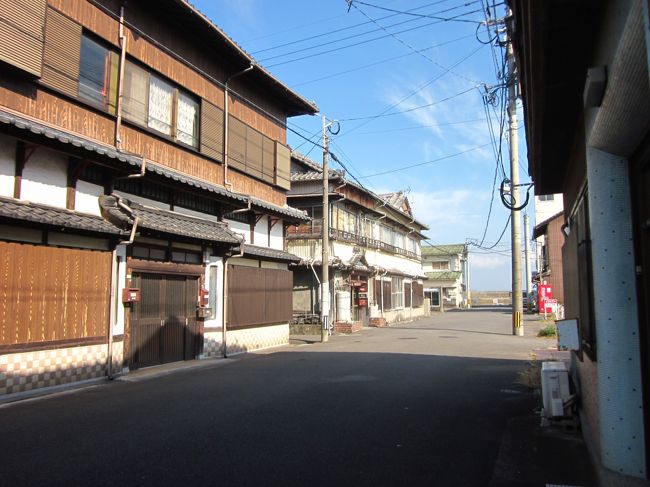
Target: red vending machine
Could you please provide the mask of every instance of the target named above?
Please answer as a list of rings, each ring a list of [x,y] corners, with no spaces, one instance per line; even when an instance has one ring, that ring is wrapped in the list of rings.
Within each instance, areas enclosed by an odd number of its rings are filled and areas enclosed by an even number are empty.
[[[552,289],[551,285],[545,283],[538,285],[538,300],[539,312],[540,314],[547,313],[551,313],[554,311],[550,306],[546,304],[546,300],[552,299]]]

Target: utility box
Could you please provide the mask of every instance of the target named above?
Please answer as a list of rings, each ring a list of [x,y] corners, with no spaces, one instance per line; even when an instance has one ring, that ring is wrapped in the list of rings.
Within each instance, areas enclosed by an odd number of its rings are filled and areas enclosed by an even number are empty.
[[[568,372],[565,362],[559,361],[547,361],[542,363],[541,378],[544,415],[547,417],[561,417],[565,415],[564,410],[564,403],[570,396]]]

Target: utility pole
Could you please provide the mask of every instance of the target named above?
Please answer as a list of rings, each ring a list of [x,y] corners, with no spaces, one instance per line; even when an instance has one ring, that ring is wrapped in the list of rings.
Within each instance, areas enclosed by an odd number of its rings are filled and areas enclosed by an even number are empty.
[[[519,210],[519,172],[518,149],[518,127],[516,109],[516,91],[517,79],[515,69],[515,63],[512,39],[508,38],[507,47],[508,73],[507,83],[508,87],[508,105],[510,152],[511,186],[511,203],[513,207],[511,211],[512,295],[512,335],[523,336],[524,332],[522,316],[523,310],[521,278],[521,226]]]
[[[323,155],[323,188],[322,203],[323,207],[322,214],[322,268],[321,291],[321,342],[327,342],[329,335],[329,318],[330,304],[329,281],[329,180],[328,159],[329,155],[326,117],[322,116],[322,123]]]
[[[525,265],[526,287],[526,291],[527,295],[531,292],[532,272],[530,261],[530,245],[529,222],[529,218],[527,213],[524,213],[524,250]]]
[[[466,246],[466,260],[465,258],[466,271],[465,275],[466,279],[466,295],[467,305],[466,303],[467,308],[471,308],[471,300],[470,277],[469,254],[469,252]]]

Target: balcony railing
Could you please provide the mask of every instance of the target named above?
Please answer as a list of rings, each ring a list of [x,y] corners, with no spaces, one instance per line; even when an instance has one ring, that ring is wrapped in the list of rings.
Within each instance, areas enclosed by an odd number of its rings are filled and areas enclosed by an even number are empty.
[[[336,229],[330,227],[329,232],[329,237],[334,240],[351,243],[364,247],[378,249],[395,254],[403,255],[412,259],[418,260],[421,257],[416,253],[375,239]],[[287,238],[291,239],[302,238],[320,238],[322,234],[322,220],[318,219],[306,224],[300,225],[296,227],[289,227],[287,231]]]

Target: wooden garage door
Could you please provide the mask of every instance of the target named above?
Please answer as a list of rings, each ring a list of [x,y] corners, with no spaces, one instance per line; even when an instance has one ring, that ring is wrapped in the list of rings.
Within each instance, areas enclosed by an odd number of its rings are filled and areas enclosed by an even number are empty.
[[[109,290],[111,279],[111,252],[61,248],[18,243],[0,242],[0,345],[5,346],[54,342],[70,342],[88,340],[101,340],[107,336],[109,313]]]
[[[151,274],[150,273],[134,274],[135,286],[141,288],[141,302],[133,304],[131,316],[131,358],[130,365],[131,369],[177,361],[193,359],[197,356],[200,339],[196,317],[196,308],[198,292],[198,277],[194,276]]]

